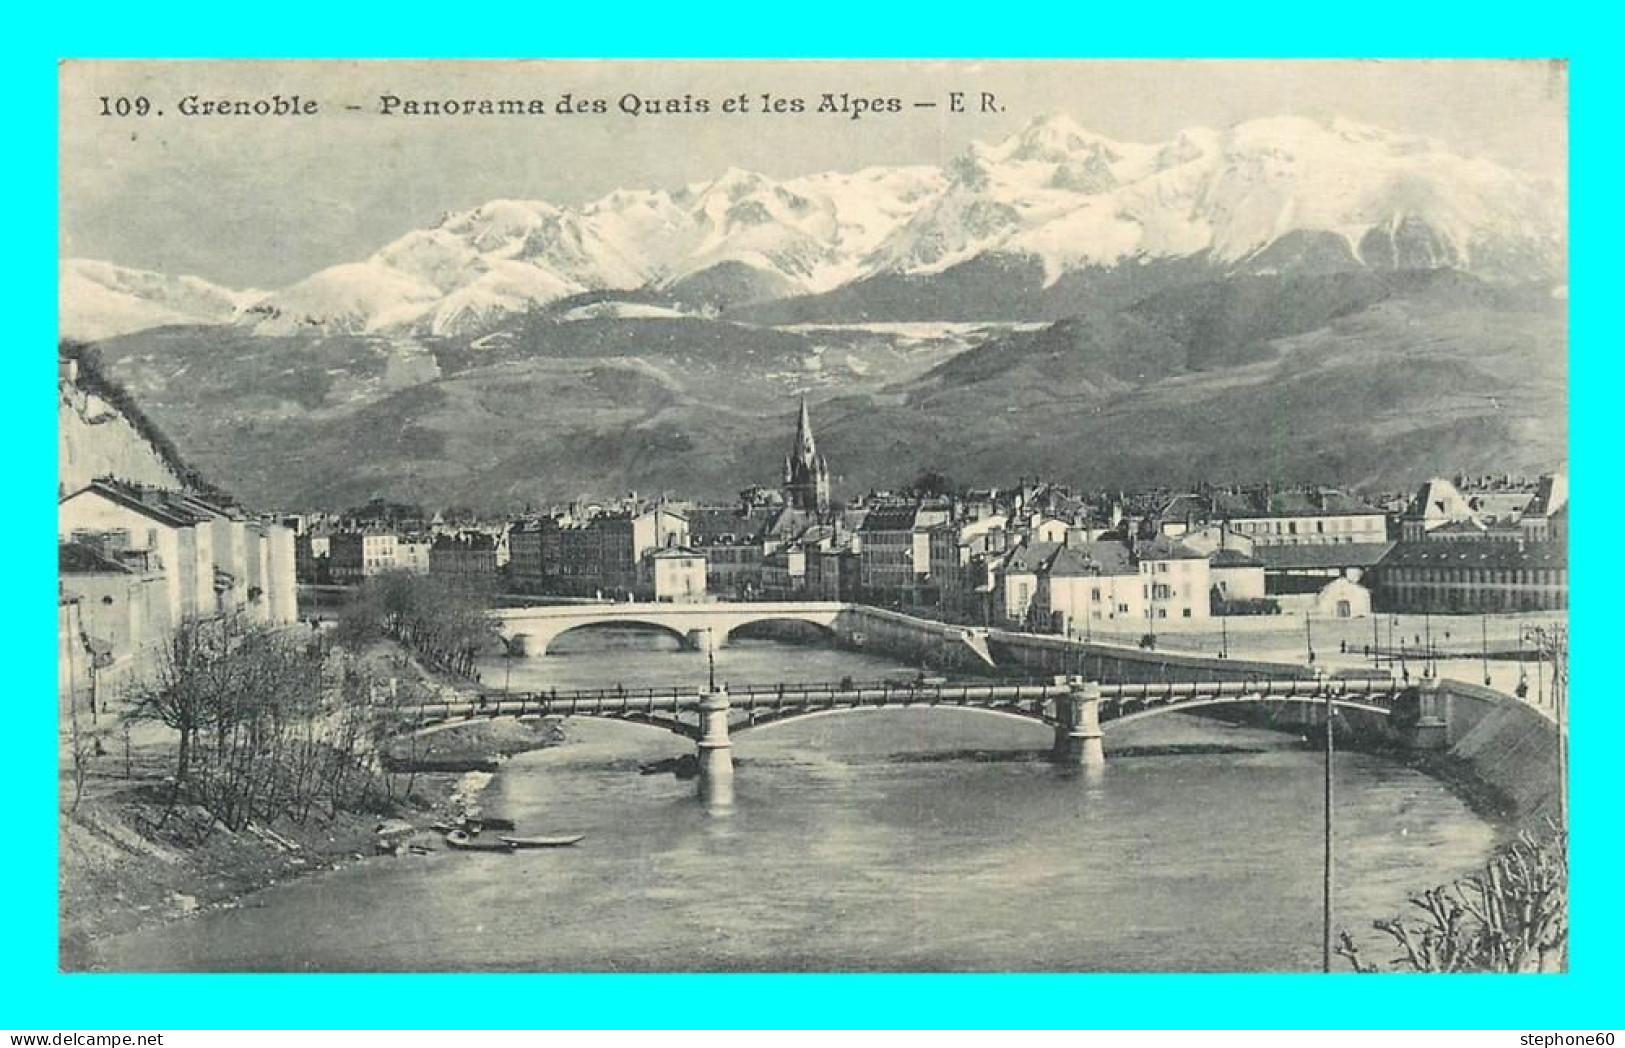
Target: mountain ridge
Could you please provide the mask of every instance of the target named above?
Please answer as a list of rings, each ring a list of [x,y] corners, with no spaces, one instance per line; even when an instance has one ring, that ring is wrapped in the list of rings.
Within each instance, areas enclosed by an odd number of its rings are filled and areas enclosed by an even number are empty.
[[[1323,124],[1296,117],[1258,118],[1219,132],[1195,127],[1156,144],[1117,142],[1053,115],[1035,120],[1000,143],[972,143],[942,167],[911,165],[812,174],[779,180],[737,168],[677,189],[619,189],[577,208],[529,200],[493,200],[397,238],[366,258],[330,266],[284,288],[254,293],[215,288],[205,309],[176,290],[136,293],[152,325],[181,320],[244,324],[259,333],[457,335],[479,332],[553,301],[596,292],[659,289],[690,310],[740,309],[790,298],[836,294],[869,281],[950,279],[955,269],[1000,257],[1038,268],[1036,299],[1077,273],[1201,260],[1218,270],[1249,272],[1309,264],[1344,269],[1458,268],[1487,280],[1564,282],[1567,207],[1562,188],[1482,159],[1458,156],[1434,140],[1336,120]],[[115,279],[84,283],[82,270],[111,264],[72,259],[64,265],[63,331],[106,330],[85,290],[119,288]],[[127,333],[143,311],[131,307],[116,334]]]

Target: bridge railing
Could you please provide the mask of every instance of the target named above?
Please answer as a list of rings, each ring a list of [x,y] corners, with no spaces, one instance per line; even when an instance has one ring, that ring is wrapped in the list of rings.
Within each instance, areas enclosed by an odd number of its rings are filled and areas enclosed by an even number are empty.
[[[727,691],[730,706],[743,710],[798,708],[846,708],[860,706],[956,705],[1029,706],[1073,695],[1074,685],[1052,678],[1045,681],[982,683],[851,681],[742,686]],[[473,701],[431,703],[405,710],[425,722],[464,718],[536,715],[595,715],[679,714],[696,709],[705,693],[703,688],[674,686],[636,689],[612,688],[506,694],[490,692]],[[1369,699],[1380,704],[1390,703],[1405,689],[1397,680],[1377,678],[1321,678],[1191,682],[1169,681],[1094,685],[1099,699],[1106,707],[1159,705],[1187,700],[1221,701],[1228,698],[1255,700],[1323,698]]]

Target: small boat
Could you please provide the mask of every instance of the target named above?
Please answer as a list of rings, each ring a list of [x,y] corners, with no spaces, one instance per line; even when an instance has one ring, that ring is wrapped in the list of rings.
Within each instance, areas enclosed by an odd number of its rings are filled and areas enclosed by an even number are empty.
[[[462,830],[453,830],[445,835],[445,841],[448,847],[456,850],[469,851],[496,852],[508,853],[514,850],[514,846],[505,842],[477,841],[473,839],[471,835]]]
[[[567,836],[523,837],[499,836],[501,842],[513,848],[546,848],[571,846],[584,839],[585,833]]]

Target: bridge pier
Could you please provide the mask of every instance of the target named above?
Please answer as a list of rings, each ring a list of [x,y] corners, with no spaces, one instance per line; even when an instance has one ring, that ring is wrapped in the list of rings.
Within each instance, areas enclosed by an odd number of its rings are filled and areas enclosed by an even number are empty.
[[[1414,749],[1437,750],[1449,747],[1448,726],[1448,696],[1441,695],[1441,683],[1436,677],[1422,680],[1418,686],[1419,708],[1419,718],[1413,730],[1410,745]]]
[[[531,637],[528,633],[516,633],[506,639],[507,654],[513,657],[526,657],[529,653]]]
[[[688,650],[703,653],[714,651],[719,645],[714,631],[710,628],[689,629],[684,636],[684,647]]]
[[[724,810],[732,807],[734,796],[733,783],[734,775],[728,719],[731,706],[725,687],[703,694],[699,702],[700,732],[697,742],[698,772],[698,788],[706,807],[713,810]]]
[[[1068,695],[1056,700],[1057,724],[1055,728],[1054,757],[1059,762],[1076,763],[1092,769],[1104,768],[1103,732],[1100,726],[1099,707],[1101,699],[1099,683],[1078,677],[1067,678],[1070,691]]]

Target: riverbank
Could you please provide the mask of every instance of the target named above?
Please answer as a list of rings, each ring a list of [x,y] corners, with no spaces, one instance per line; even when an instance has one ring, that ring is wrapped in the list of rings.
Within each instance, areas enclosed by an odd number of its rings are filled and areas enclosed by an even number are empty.
[[[171,802],[176,743],[168,733],[143,731],[129,747],[90,758],[77,798],[69,761],[64,760],[59,821],[59,925],[60,965],[74,971],[89,945],[100,939],[213,911],[255,905],[254,894],[289,880],[367,861],[410,861],[416,851],[442,847],[432,824],[480,813],[480,795],[496,767],[511,755],[560,744],[565,736],[556,720],[466,722],[391,741],[379,756],[380,797],[367,811],[314,809],[301,820],[286,816],[232,831],[197,804]],[[395,652],[374,651],[368,660],[384,659],[408,677],[444,688],[448,683]]]

